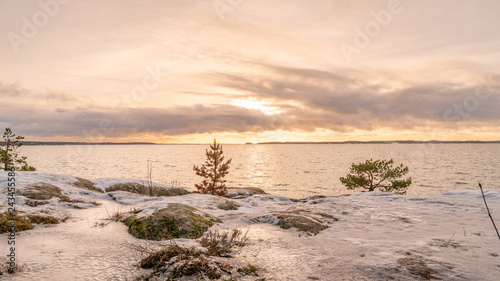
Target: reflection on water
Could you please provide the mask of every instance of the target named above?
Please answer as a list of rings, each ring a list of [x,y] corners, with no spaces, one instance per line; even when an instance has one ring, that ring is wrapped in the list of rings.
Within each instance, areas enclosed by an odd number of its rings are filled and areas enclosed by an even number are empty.
[[[478,180],[488,189],[500,189],[500,144],[294,144],[271,144],[269,145],[223,145],[225,158],[233,158],[228,178],[227,186],[244,187],[249,186],[262,188],[270,193],[296,198],[319,194],[326,195],[335,195],[353,193],[340,184],[339,178],[348,173],[351,163],[363,162],[367,159],[394,159],[396,164],[403,163],[409,167],[413,183],[407,194],[437,194],[456,189],[476,189]],[[201,179],[193,173],[193,165],[204,164],[206,145],[90,145],[88,146],[25,146],[21,148],[21,154],[28,157],[28,162],[40,171],[68,174],[88,178],[115,177],[146,178],[147,161],[151,160],[153,164],[153,180],[159,183],[169,184],[175,179],[184,187],[191,188]]]

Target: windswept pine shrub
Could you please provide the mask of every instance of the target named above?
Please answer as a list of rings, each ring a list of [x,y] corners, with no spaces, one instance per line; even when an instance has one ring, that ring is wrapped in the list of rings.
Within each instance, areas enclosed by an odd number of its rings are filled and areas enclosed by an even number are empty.
[[[34,171],[37,170],[33,167],[28,165],[26,161],[27,157],[21,156],[20,157],[16,150],[24,144],[21,141],[25,138],[22,136],[17,136],[13,134],[11,128],[5,128],[5,131],[3,135],[3,142],[0,143],[0,163],[3,164],[3,169],[6,171],[12,167],[14,167],[18,170],[25,171]]]
[[[380,191],[387,192],[393,192],[399,194],[406,194],[407,188],[411,185],[412,181],[411,177],[407,179],[399,179],[408,173],[409,169],[402,164],[396,167],[393,167],[393,160],[374,160],[370,159],[364,163],[352,164],[350,172],[346,177],[341,177],[340,180],[350,190],[358,188],[362,188],[368,191],[373,191],[378,188]]]
[[[227,194],[227,189],[225,185],[226,180],[223,178],[228,174],[229,166],[232,159],[230,159],[224,163],[224,159],[222,147],[221,145],[217,143],[214,138],[214,143],[210,146],[210,150],[206,149],[206,156],[207,158],[205,164],[199,167],[194,165],[193,169],[196,173],[196,175],[203,177],[203,181],[199,184],[195,184],[195,186],[199,192],[206,194],[216,195],[223,196]]]

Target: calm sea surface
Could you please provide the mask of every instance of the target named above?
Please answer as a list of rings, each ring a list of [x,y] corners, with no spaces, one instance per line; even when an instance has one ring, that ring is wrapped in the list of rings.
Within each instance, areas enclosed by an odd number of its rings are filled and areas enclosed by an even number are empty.
[[[300,198],[315,195],[335,195],[355,193],[346,189],[338,179],[349,172],[351,163],[363,162],[367,159],[394,159],[395,164],[403,163],[409,167],[413,182],[407,194],[440,194],[451,190],[468,189],[476,189],[479,180],[486,189],[500,189],[500,144],[268,144],[264,145],[222,145],[226,159],[233,158],[227,179],[227,185],[237,187],[259,187],[273,194],[295,198]],[[154,182],[168,184],[175,180],[183,187],[193,190],[195,184],[202,180],[194,174],[193,165],[203,164],[205,160],[205,150],[209,145],[92,145],[74,146],[25,146],[20,149],[21,154],[28,157],[28,163],[36,167],[38,171],[66,174],[91,179],[106,177],[121,177],[147,179],[147,162],[151,159],[153,167],[152,174]]]

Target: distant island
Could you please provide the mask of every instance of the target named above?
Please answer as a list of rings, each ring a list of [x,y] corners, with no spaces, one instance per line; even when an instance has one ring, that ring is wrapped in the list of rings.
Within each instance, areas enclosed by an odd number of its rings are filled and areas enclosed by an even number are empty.
[[[23,145],[28,146],[33,145],[154,145],[157,143],[145,142],[127,142],[123,143],[105,142],[94,143],[88,142],[51,142],[31,141],[23,141]]]
[[[434,140],[428,141],[421,141],[404,140],[400,141],[353,141],[331,142],[261,142],[257,144],[454,144],[475,143],[500,143],[500,141],[438,141]]]

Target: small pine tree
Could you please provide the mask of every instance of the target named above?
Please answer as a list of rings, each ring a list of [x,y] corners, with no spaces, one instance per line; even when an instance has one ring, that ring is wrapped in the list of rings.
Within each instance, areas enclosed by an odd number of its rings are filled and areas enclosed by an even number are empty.
[[[411,177],[407,179],[398,179],[408,173],[409,169],[402,164],[396,167],[392,166],[394,160],[374,160],[370,159],[364,163],[352,164],[350,172],[346,177],[341,177],[340,181],[350,190],[361,187],[370,191],[374,191],[377,187],[380,191],[387,192],[393,192],[397,194],[406,194],[407,188],[411,185],[412,181]]]
[[[33,167],[28,165],[26,161],[27,157],[19,156],[16,150],[24,144],[21,141],[25,138],[22,136],[17,136],[13,134],[11,128],[6,128],[3,137],[3,142],[0,147],[0,163],[4,165],[4,170],[6,171],[17,164],[23,165],[18,170],[25,171],[34,171],[37,170]]]
[[[224,178],[228,173],[229,165],[232,159],[230,159],[224,163],[224,159],[222,147],[220,144],[217,144],[215,138],[213,145],[210,145],[210,150],[206,149],[206,158],[205,164],[199,167],[194,165],[193,169],[196,173],[196,175],[203,177],[203,181],[199,184],[195,184],[195,186],[199,192],[206,194],[216,195],[223,196],[227,194],[227,189],[225,185],[226,180]]]

